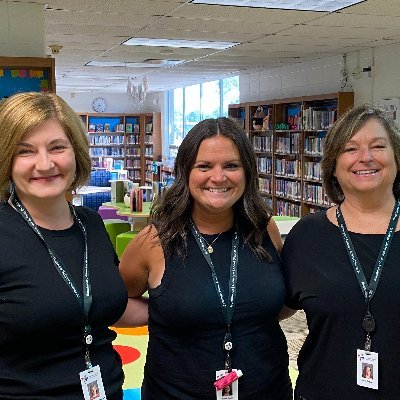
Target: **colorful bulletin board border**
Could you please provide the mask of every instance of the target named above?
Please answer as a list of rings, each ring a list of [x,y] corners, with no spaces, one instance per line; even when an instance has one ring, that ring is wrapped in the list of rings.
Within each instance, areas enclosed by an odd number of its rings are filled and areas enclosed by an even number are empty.
[[[49,70],[31,69],[24,69],[0,68],[0,99],[7,97],[15,93],[22,92],[36,91],[37,92],[49,92]]]

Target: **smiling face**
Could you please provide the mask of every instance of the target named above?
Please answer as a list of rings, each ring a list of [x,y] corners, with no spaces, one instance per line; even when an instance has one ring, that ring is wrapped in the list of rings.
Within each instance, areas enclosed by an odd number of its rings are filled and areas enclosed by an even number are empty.
[[[60,200],[65,201],[65,193],[69,188],[73,181],[76,169],[75,155],[72,146],[59,122],[55,120],[48,120],[25,134],[19,143],[12,161],[11,173],[12,179],[15,184],[17,194],[22,202],[34,203],[37,201],[42,201],[50,200],[55,201]]]
[[[334,175],[337,179],[343,191],[345,198],[352,195],[369,194],[377,194],[381,196],[393,196],[392,188],[398,170],[395,159],[393,148],[386,130],[380,122],[373,118],[366,122],[350,140],[346,144],[343,152],[337,159]]]
[[[217,135],[206,139],[201,142],[194,165],[189,176],[189,187],[190,193],[194,200],[192,213],[219,214],[226,213],[230,214],[233,213],[232,207],[243,194],[246,183],[245,173],[241,161],[239,152],[234,142],[230,139],[223,136]]]

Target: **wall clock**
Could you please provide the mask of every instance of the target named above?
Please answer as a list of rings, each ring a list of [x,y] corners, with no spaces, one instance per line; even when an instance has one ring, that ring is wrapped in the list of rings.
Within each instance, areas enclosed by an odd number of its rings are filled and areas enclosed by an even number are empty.
[[[94,111],[102,113],[106,111],[107,107],[107,102],[104,98],[98,97],[99,98],[95,98],[92,103],[92,107]]]

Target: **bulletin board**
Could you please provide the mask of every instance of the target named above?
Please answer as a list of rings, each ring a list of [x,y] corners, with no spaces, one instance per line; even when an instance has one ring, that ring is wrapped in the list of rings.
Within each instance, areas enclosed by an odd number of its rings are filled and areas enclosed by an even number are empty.
[[[0,99],[10,96],[15,93],[31,91],[44,92],[55,92],[55,70],[54,59],[48,58],[14,57],[0,57]]]

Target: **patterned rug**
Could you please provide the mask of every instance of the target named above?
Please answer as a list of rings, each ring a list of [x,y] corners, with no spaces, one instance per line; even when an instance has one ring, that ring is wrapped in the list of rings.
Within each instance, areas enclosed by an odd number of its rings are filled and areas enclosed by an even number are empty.
[[[148,331],[146,326],[139,328],[113,328],[118,335],[113,344],[115,348],[121,356],[125,375],[124,390],[124,400],[140,400],[140,387],[142,382],[148,339]],[[287,336],[289,347],[289,354],[292,361],[289,371],[293,386],[296,380],[298,373],[296,367],[293,362],[297,354],[292,354],[294,349],[291,345],[290,335],[291,325],[296,325],[297,329],[299,325],[299,315],[288,319],[283,328]],[[298,349],[297,347],[296,352],[297,353]]]

